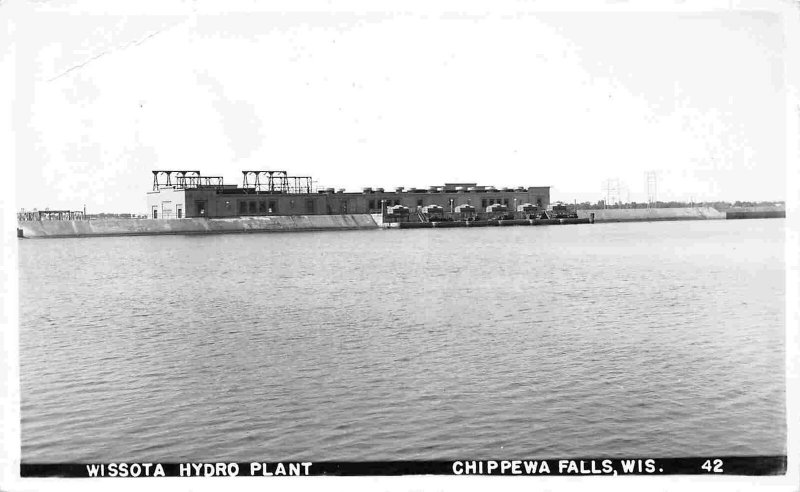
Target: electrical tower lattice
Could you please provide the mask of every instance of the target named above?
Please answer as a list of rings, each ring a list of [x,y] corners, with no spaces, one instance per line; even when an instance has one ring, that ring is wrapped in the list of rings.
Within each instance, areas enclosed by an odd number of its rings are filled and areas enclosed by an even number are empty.
[[[649,171],[645,173],[647,194],[647,198],[648,208],[654,206],[657,201],[657,175],[656,171]]]

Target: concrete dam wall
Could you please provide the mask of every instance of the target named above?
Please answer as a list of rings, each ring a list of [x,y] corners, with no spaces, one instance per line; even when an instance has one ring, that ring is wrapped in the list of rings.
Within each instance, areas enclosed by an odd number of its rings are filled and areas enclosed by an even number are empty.
[[[650,221],[698,220],[715,219],[726,219],[725,214],[711,207],[688,207],[684,208],[661,208],[639,209],[609,209],[587,210],[577,210],[579,218],[587,218],[594,212],[596,222]]]
[[[726,211],[726,215],[727,219],[746,219],[769,218],[786,218],[786,210],[782,207],[761,207],[749,207],[733,208]]]
[[[378,226],[370,214],[350,214],[348,215],[309,215],[287,216],[268,216],[204,219],[200,218],[182,219],[126,219],[54,221],[18,221],[18,235],[27,238],[82,237],[99,236],[190,234],[242,233],[339,230],[377,229]]]

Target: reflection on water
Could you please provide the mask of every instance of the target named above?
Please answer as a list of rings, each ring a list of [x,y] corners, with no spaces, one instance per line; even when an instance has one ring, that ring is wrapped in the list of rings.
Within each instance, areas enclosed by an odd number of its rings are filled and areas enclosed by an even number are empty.
[[[20,241],[22,440],[23,461],[339,460],[468,459],[636,455],[661,456],[785,453],[783,219],[463,229],[37,240]]]

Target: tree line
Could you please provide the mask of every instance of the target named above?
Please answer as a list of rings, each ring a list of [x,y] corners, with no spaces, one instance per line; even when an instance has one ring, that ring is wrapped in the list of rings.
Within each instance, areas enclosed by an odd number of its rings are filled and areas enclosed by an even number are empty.
[[[785,201],[737,201],[733,202],[721,201],[701,201],[695,202],[673,201],[656,201],[651,204],[644,202],[633,202],[609,204],[607,206],[604,200],[593,203],[587,201],[574,204],[566,204],[570,209],[587,210],[612,208],[629,209],[662,208],[710,207],[720,211],[724,211],[733,208],[756,207],[770,207],[772,206],[785,207]]]

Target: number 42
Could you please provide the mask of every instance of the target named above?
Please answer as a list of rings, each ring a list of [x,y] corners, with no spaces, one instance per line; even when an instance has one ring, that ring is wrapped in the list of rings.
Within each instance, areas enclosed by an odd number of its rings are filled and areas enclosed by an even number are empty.
[[[720,459],[715,459],[713,460],[706,460],[701,467],[704,471],[705,470],[710,473],[723,473],[723,461]]]

